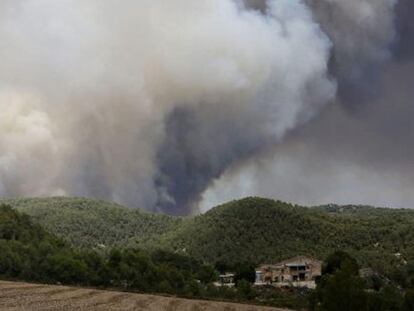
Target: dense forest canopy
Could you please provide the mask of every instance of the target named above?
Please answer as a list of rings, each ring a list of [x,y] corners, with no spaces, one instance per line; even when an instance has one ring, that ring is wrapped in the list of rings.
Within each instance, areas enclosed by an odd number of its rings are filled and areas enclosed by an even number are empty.
[[[179,218],[133,210],[111,203],[79,198],[45,198],[41,199],[4,199],[0,205],[0,277],[38,282],[71,284],[176,295],[190,297],[259,303],[292,308],[331,311],[338,299],[343,300],[343,310],[375,310],[385,310],[396,301],[400,302],[394,310],[412,310],[414,282],[413,238],[414,210],[381,209],[367,206],[335,206],[303,207],[269,199],[248,198],[223,204],[195,217]],[[317,281],[317,290],[299,290],[283,291],[268,287],[259,288],[253,287],[255,268],[259,263],[272,263],[297,255],[306,255],[325,260],[322,278]],[[219,274],[227,271],[235,272],[236,288],[214,287]],[[360,267],[370,267],[374,275],[362,278],[357,274]],[[350,290],[349,284],[357,284]]]
[[[79,198],[46,198],[44,199],[11,199],[2,201],[31,216],[34,221],[74,246],[82,248],[110,249],[114,247],[138,247],[146,249],[162,249],[188,255],[211,264],[220,261],[231,263],[240,258],[253,263],[274,262],[300,254],[313,256],[322,259],[335,250],[339,249],[347,251],[355,257],[362,266],[369,266],[388,274],[392,268],[414,259],[414,211],[406,209],[390,209],[365,206],[342,206],[330,205],[314,207],[303,207],[269,199],[251,198],[230,202],[212,209],[204,214],[193,217],[181,218],[133,210],[111,203]]]
[[[213,282],[218,280],[218,272],[214,266],[205,264],[201,261],[182,254],[161,250],[144,250],[137,248],[112,248],[106,252],[82,248],[76,248],[45,230],[39,225],[33,223],[28,215],[20,213],[8,205],[0,204],[0,279],[22,280],[33,282],[65,284],[151,293],[160,293],[164,295],[177,295],[183,297],[248,302],[289,307],[303,307],[307,304],[306,296],[301,296],[294,293],[283,293],[276,291],[254,291],[250,283],[254,280],[255,271],[253,266],[246,263],[240,263],[229,268],[235,272],[236,278],[236,287],[232,288],[214,286]]]

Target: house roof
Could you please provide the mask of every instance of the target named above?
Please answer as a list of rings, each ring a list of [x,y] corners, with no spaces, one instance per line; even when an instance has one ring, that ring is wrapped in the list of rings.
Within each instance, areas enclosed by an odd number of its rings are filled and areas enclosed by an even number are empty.
[[[291,266],[302,266],[312,262],[315,263],[322,264],[322,261],[316,259],[311,257],[305,256],[297,256],[292,258],[279,262],[275,264],[263,264],[259,266],[262,267],[273,267],[273,268],[286,266],[290,267]]]
[[[303,263],[297,262],[293,262],[291,263],[287,263],[286,266],[291,267],[299,267],[306,266],[306,263],[301,262]]]
[[[322,263],[322,261],[316,259],[311,257],[303,256],[297,256],[280,262],[275,265],[284,265],[291,264],[289,265],[296,264],[303,264],[307,263],[312,262]]]
[[[223,274],[218,277],[222,278],[229,277],[234,277],[234,274],[232,273],[225,273],[227,274]]]

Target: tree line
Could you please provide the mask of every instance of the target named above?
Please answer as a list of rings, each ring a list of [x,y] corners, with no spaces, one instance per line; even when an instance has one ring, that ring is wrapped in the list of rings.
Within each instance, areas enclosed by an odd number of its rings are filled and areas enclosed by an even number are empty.
[[[301,310],[324,311],[414,311],[414,261],[396,267],[388,276],[376,272],[368,277],[360,277],[358,261],[346,252],[336,252],[326,258],[323,267],[323,274],[317,281],[317,287],[315,291],[303,289],[280,290],[269,286],[260,288],[252,286],[255,278],[255,265],[249,262],[219,261],[214,265],[207,264],[185,255],[163,250],[146,250],[130,248],[114,248],[107,252],[74,248],[31,221],[30,217],[17,211],[8,205],[0,205],[0,277],[4,279],[20,280],[45,283],[90,286],[101,288],[109,288],[150,293],[160,293],[192,298],[215,299],[256,303]],[[214,286],[213,282],[217,280],[219,274],[227,271],[234,271],[236,286],[232,288]]]
[[[317,282],[317,289],[309,296],[309,311],[410,311],[414,310],[414,272],[412,264],[397,268],[400,278],[400,282],[396,282],[376,273],[361,278],[357,261],[347,253],[342,251],[337,251],[331,255],[325,260],[321,277]]]
[[[20,280],[34,282],[108,288],[149,293],[159,293],[191,298],[216,299],[231,301],[247,301],[288,307],[305,306],[306,300],[298,300],[295,294],[285,295],[281,293],[255,290],[252,286],[255,278],[255,272],[254,265],[247,263],[240,263],[233,265],[218,263],[214,266],[206,264],[187,256],[163,250],[145,250],[130,248],[114,248],[107,252],[74,248],[62,240],[44,230],[41,226],[34,224],[28,216],[19,212],[7,205],[0,205],[0,275],[1,279]],[[237,286],[232,288],[214,286],[213,282],[217,281],[220,270],[224,268],[234,271]]]

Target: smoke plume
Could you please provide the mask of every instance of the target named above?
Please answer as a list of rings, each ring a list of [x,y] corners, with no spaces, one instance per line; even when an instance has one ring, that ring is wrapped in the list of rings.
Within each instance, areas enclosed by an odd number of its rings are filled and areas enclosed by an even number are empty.
[[[409,74],[411,67],[402,66],[396,58],[409,62],[412,45],[405,43],[413,30],[404,21],[411,17],[403,9],[392,0],[268,0],[177,0],[101,1],[61,0],[3,0],[0,8],[0,195],[7,196],[75,195],[108,199],[130,206],[174,214],[189,214],[197,211],[201,199],[203,207],[222,197],[218,188],[229,190],[227,194],[240,194],[228,182],[238,186],[249,178],[251,185],[260,185],[263,180],[279,177],[274,168],[278,155],[292,159],[290,152],[295,152],[300,163],[319,156],[311,152],[338,139],[325,134],[333,116],[346,128],[358,123],[354,116],[366,115],[373,108],[379,116],[386,113],[391,94],[398,97],[397,108],[405,109],[404,96],[396,93],[394,78]],[[242,194],[256,194],[258,187],[249,186]],[[259,162],[269,168],[260,173],[254,168]],[[376,133],[385,130],[376,122],[372,126]],[[269,196],[288,194],[269,190]],[[297,147],[309,157],[296,154]],[[308,194],[295,200],[307,201]],[[352,162],[355,154],[346,158]],[[363,135],[357,139],[363,144]]]
[[[395,207],[412,207],[414,200],[412,189],[414,181],[414,164],[412,154],[414,150],[412,117],[414,113],[412,99],[414,95],[412,80],[414,69],[414,26],[412,22],[414,2],[407,0],[397,1],[308,1],[314,8],[317,19],[334,44],[329,70],[339,84],[335,103],[326,107],[309,123],[290,132],[281,143],[262,155],[229,169],[203,196],[202,208],[206,209],[213,204],[231,198],[252,194],[272,197],[304,204],[343,203],[364,204]],[[359,17],[366,14],[365,18]]]

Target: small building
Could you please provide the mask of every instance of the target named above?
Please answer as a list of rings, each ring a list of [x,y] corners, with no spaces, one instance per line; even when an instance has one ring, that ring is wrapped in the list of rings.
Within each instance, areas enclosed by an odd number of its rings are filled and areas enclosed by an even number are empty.
[[[299,256],[274,264],[264,264],[257,268],[256,277],[256,285],[271,285],[279,287],[300,287],[315,288],[316,286],[315,279],[319,276],[321,276],[321,270],[322,262],[312,258],[303,256]]]
[[[255,282],[254,284],[257,286],[262,285],[266,285],[266,283],[264,281],[263,275],[263,271],[259,270],[257,270],[255,271],[256,275]]]
[[[214,283],[215,286],[220,287],[222,286],[233,287],[235,286],[234,279],[234,274],[232,273],[224,273],[226,274],[221,274],[219,277],[219,281]]]

